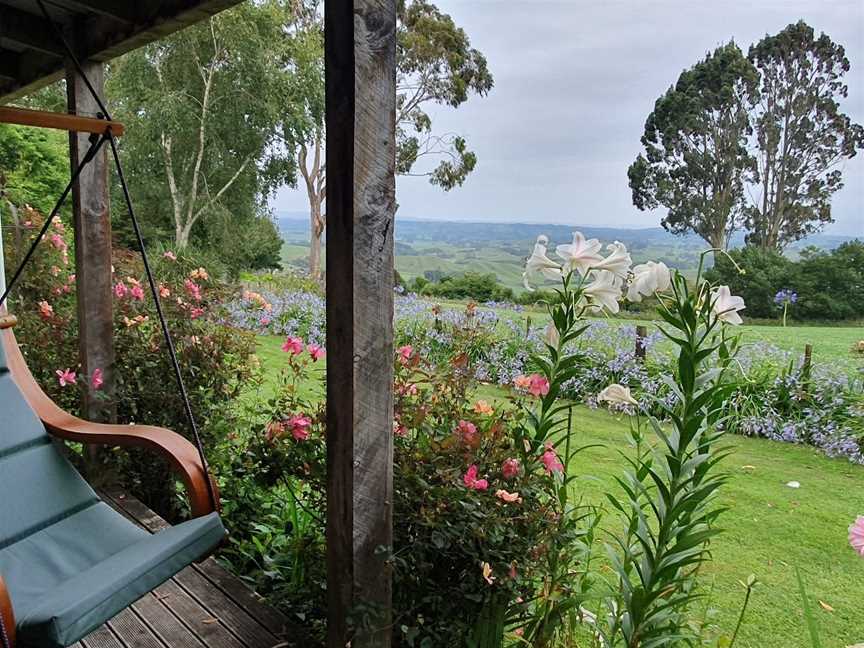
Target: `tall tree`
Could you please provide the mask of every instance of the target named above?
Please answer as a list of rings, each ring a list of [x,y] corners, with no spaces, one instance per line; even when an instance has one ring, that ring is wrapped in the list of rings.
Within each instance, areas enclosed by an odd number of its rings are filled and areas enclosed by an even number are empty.
[[[839,100],[846,98],[848,90],[843,78],[851,66],[843,48],[823,33],[817,37],[810,26],[802,21],[787,27],[777,35],[767,36],[750,48],[748,58],[762,74],[753,116],[758,164],[752,179],[756,187],[755,199],[747,212],[749,230],[748,241],[765,248],[782,250],[787,244],[805,237],[833,221],[831,214],[831,196],[843,186],[840,164],[864,146],[864,130],[840,110]]]
[[[467,101],[471,94],[486,95],[494,85],[484,55],[472,47],[468,35],[451,17],[426,0],[401,0],[398,7],[397,42],[397,174],[427,177],[430,182],[446,191],[461,185],[476,166],[477,159],[464,138],[452,133],[434,132],[432,118],[425,109],[430,105],[443,105],[457,108]],[[304,28],[291,35],[292,59],[296,66],[296,79],[304,81],[296,87],[303,92],[307,119],[297,124],[299,131],[283,133],[288,148],[296,148],[300,172],[304,179],[310,206],[310,275],[319,278],[321,240],[327,222],[323,205],[327,199],[323,163],[323,38],[316,1],[302,8]],[[311,92],[309,84],[317,73],[319,90]],[[424,165],[424,160],[431,160],[431,165]]]
[[[676,84],[656,101],[654,109],[648,117],[641,141],[645,150],[627,170],[634,205],[642,211],[664,206],[668,211],[661,221],[665,229],[677,234],[694,231],[715,248],[726,249],[731,234],[742,225],[745,173],[752,168],[753,160],[746,148],[749,128],[748,107],[756,85],[756,72],[735,43],[731,42],[718,48],[691,68],[682,72]]]
[[[129,128],[123,142],[130,175],[136,176],[137,200],[142,204],[151,224],[160,223],[162,232],[170,231],[176,248],[185,248],[196,233],[206,240],[206,221],[216,215],[232,214],[254,227],[261,216],[262,193],[279,183],[295,181],[295,164],[271,144],[285,117],[286,95],[292,71],[284,66],[282,28],[291,21],[290,9],[282,2],[270,0],[263,2],[245,3],[198,25],[122,57],[113,67],[108,92]]]

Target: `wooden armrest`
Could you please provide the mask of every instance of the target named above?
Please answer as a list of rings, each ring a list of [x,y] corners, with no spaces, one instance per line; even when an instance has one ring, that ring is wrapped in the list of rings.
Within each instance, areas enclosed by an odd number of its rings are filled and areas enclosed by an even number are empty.
[[[192,514],[195,518],[206,515],[215,510],[208,491],[207,480],[211,483],[217,506],[219,499],[215,482],[205,470],[195,446],[179,434],[163,428],[143,425],[110,425],[87,422],[72,415],[59,408],[43,391],[34,379],[18,346],[11,329],[0,330],[0,341],[5,351],[8,367],[14,381],[35,413],[42,421],[49,433],[59,438],[82,443],[129,447],[142,447],[153,451],[167,459],[174,470],[178,473],[188,492]]]
[[[14,648],[15,644],[16,626],[11,600],[2,575],[0,575],[0,619],[2,622],[0,629],[0,646],[3,646],[2,633],[5,630],[7,640],[9,644],[9,648]]]

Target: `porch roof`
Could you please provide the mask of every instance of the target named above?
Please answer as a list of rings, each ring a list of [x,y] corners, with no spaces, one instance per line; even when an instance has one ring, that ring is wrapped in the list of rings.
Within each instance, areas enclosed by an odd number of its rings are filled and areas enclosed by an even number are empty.
[[[133,2],[119,2],[115,0],[44,0],[45,7],[52,19],[60,28],[79,59],[105,62],[126,52],[152,42],[237,4],[243,0],[137,0]],[[13,100],[61,78],[64,74],[65,52],[48,25],[36,0],[0,0],[0,104]]]

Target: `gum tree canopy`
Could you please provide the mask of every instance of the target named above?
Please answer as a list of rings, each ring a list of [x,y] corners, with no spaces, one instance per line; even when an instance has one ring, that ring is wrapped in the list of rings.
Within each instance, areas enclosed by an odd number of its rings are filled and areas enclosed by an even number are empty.
[[[446,191],[461,185],[476,166],[477,159],[464,138],[454,133],[435,133],[431,116],[426,111],[429,105],[442,105],[457,108],[475,94],[483,96],[493,88],[493,78],[482,53],[472,47],[466,32],[428,0],[403,0],[398,4],[397,43],[397,94],[396,137],[397,143],[396,172],[400,175],[422,176]],[[324,208],[326,189],[323,164],[323,42],[318,4],[313,0],[303,11],[304,27],[292,33],[290,46],[298,78],[305,78],[300,99],[306,110],[307,120],[292,131],[286,130],[283,135],[287,147],[297,150],[298,165],[306,187],[310,206],[310,274],[317,279],[320,274],[321,238],[327,223]],[[311,88],[317,77],[319,86],[317,91]]]
[[[743,219],[744,174],[752,168],[753,161],[746,147],[749,127],[748,104],[756,86],[756,72],[735,43],[731,42],[720,47],[691,68],[682,72],[676,84],[656,101],[654,110],[647,118],[642,143],[645,150],[629,168],[628,174],[634,205],[644,211],[664,206],[669,210],[662,221],[663,227],[677,235],[695,231],[714,248],[726,248],[730,234],[740,227]]]

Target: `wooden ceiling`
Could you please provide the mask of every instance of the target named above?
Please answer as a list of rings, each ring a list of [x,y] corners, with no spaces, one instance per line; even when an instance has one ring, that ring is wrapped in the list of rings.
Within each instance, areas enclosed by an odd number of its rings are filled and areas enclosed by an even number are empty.
[[[46,9],[80,60],[106,61],[207,18],[243,0],[43,0]],[[0,0],[0,104],[8,102],[61,78],[64,72],[64,47],[55,36],[55,32],[46,22],[37,0]]]

